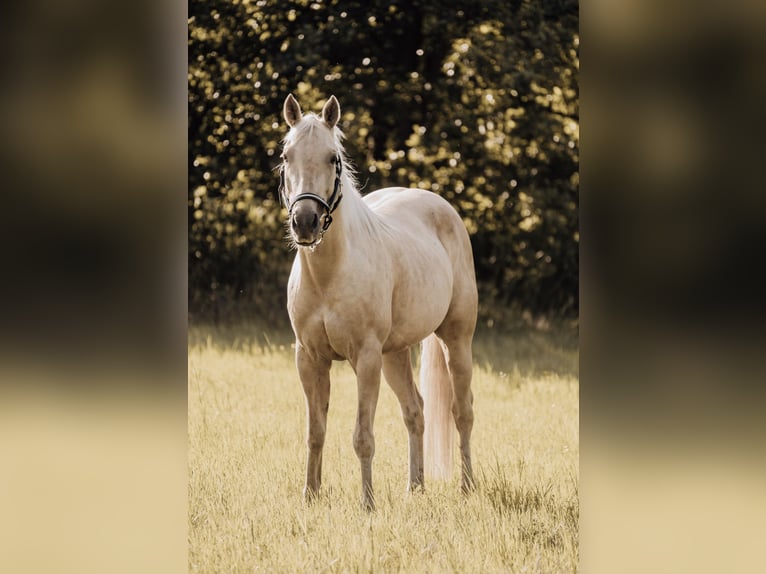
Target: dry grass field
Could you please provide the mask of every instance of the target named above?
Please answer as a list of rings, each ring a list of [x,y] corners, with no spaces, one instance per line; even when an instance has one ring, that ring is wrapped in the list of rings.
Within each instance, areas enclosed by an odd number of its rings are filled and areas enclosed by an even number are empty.
[[[383,382],[375,423],[376,451],[372,472],[379,509],[370,515],[360,507],[360,474],[351,439],[355,418],[356,386],[352,370],[346,363],[334,363],[323,469],[323,493],[317,502],[309,506],[302,500],[305,448],[305,406],[287,334],[269,337],[254,328],[193,327],[189,335],[188,431],[189,435],[189,571],[200,572],[576,572],[578,561],[578,354],[576,348],[560,347],[552,338],[533,333],[511,337],[478,336],[475,345],[473,451],[478,490],[466,497],[460,494],[456,458],[452,482],[427,481],[425,493],[406,494],[407,435],[395,396]]]

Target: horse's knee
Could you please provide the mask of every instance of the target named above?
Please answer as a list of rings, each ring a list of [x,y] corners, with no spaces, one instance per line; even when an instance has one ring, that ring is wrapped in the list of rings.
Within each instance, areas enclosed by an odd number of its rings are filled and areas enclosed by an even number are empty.
[[[455,390],[459,393],[463,390],[466,392],[470,392],[470,388],[472,377],[472,364],[469,362],[459,362],[455,360],[451,360],[449,367],[454,383]]]
[[[360,459],[371,458],[374,454],[375,447],[374,438],[371,432],[355,431],[353,439],[353,446],[356,453]]]
[[[307,446],[310,451],[322,451],[324,444],[324,437],[313,437],[308,439]]]
[[[422,435],[424,432],[424,418],[421,405],[420,410],[408,409],[403,414],[404,422],[409,432],[418,435]]]
[[[472,405],[473,401],[472,394],[469,393],[466,401],[460,402],[456,401],[452,403],[452,411],[456,426],[459,431],[470,431],[472,428],[474,420],[474,415]]]
[[[308,432],[307,443],[308,449],[312,451],[322,451],[325,441],[325,434],[324,429],[313,429]]]

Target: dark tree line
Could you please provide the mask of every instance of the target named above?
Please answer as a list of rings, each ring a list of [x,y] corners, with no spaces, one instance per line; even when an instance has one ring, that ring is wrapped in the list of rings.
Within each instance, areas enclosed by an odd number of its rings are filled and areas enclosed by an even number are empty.
[[[288,93],[294,93],[305,110],[318,111],[330,93],[339,97],[347,148],[367,191],[388,185],[410,185],[430,189],[448,199],[461,213],[472,239],[485,316],[499,305],[568,317],[578,314],[579,72],[578,2],[574,0],[407,1],[323,2],[298,1],[192,0],[189,9],[189,292],[191,312],[203,315],[238,306],[256,310],[267,320],[283,314],[284,288],[292,259],[285,243],[275,172],[281,139],[285,133],[280,106]]]

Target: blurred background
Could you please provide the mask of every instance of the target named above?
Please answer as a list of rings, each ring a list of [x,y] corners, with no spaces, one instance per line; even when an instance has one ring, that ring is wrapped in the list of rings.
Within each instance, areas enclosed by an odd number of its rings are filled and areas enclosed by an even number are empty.
[[[222,321],[243,317],[243,310],[276,326],[286,326],[285,287],[293,257],[287,250],[275,170],[286,128],[282,116],[282,101],[291,92],[306,111],[319,111],[330,94],[339,98],[347,153],[357,168],[364,193],[386,186],[422,187],[442,195],[460,212],[471,235],[482,302],[481,321],[484,326],[517,325],[543,316],[575,321],[578,313],[579,67],[578,5],[576,0],[451,2],[441,0],[349,2],[279,2],[211,0],[189,3],[189,303],[191,319]]]
[[[87,0],[8,2],[0,10],[0,174],[0,260],[0,572],[184,572],[186,568],[186,105],[186,9],[184,3],[139,0],[128,5]]]

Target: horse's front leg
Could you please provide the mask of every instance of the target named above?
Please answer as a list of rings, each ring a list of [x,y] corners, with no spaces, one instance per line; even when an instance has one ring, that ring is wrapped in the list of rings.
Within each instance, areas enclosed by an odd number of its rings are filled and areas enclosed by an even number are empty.
[[[321,484],[322,455],[326,431],[327,412],[329,407],[330,381],[329,375],[331,364],[330,360],[309,356],[300,344],[296,344],[296,364],[306,398],[308,427],[307,432],[307,454],[306,477],[304,496],[307,500],[313,499],[317,494]]]
[[[375,449],[375,443],[373,431],[374,418],[379,394],[382,358],[380,347],[371,349],[367,349],[360,353],[352,365],[357,375],[358,391],[358,410],[353,441],[354,448],[361,464],[362,492],[362,504],[368,510],[373,510],[375,506],[372,482],[372,461]]]

